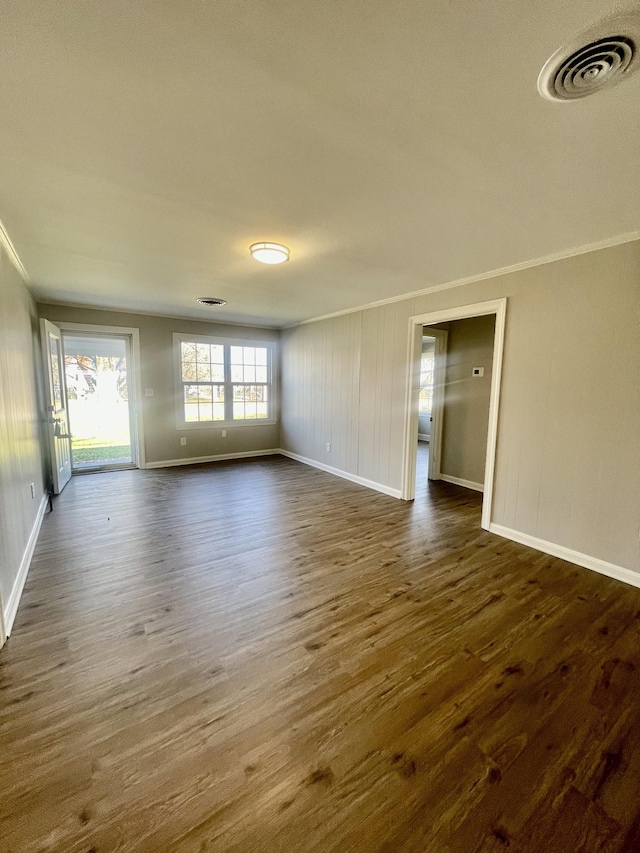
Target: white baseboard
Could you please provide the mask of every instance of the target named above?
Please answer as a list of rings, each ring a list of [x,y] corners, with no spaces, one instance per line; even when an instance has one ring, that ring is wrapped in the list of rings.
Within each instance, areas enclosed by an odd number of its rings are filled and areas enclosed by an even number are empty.
[[[634,571],[544,540],[501,525],[492,523],[489,527],[489,531],[503,537],[567,561],[638,588],[640,588],[640,573]]]
[[[3,632],[5,636],[0,638],[2,644],[10,634],[14,623],[23,589],[25,584],[45,512],[48,502],[48,494],[43,494],[32,529],[26,546],[14,584],[5,606],[3,616],[4,628]]]
[[[430,435],[428,434],[424,434],[418,433],[418,440],[420,441],[427,442],[427,444],[430,440]]]
[[[278,449],[280,454],[294,460],[355,483],[385,494],[395,498],[401,499],[401,490],[392,488],[380,483],[378,483],[317,461],[283,449]]]
[[[282,452],[278,449],[267,449],[265,450],[260,450],[196,457],[192,457],[180,459],[166,460],[146,463],[145,468],[150,469],[199,464],[212,462],[273,455],[277,455]]]
[[[441,474],[440,479],[446,482],[477,491],[482,492],[484,491],[484,484],[471,481],[449,475]]]

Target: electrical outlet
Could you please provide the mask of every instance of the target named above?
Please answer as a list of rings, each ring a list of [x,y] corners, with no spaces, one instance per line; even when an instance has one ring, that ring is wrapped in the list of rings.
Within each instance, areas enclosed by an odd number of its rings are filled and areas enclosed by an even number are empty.
[[[223,438],[226,437],[227,433],[226,429],[224,429],[221,431],[221,435]]]
[[[145,392],[144,392],[146,397],[153,397],[154,395],[154,389],[152,388],[145,388]]]
[[[326,452],[331,452],[331,444],[330,442],[326,442],[325,447]]]
[[[31,482],[30,487],[31,495],[32,499],[35,499],[35,484]]]
[[[186,446],[187,442],[187,438],[184,436],[183,435],[180,439],[180,443],[182,446]]]
[[[483,377],[484,373],[484,367],[475,367],[473,368],[472,369],[472,376],[475,377]]]

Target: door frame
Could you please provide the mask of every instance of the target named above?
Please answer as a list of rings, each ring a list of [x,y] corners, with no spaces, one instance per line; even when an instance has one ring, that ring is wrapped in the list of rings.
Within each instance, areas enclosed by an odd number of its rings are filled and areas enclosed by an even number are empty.
[[[136,463],[137,467],[141,469],[146,468],[143,419],[143,414],[141,402],[143,398],[142,391],[140,347],[139,329],[134,327],[124,327],[59,321],[55,323],[62,332],[82,332],[106,335],[129,336],[131,344],[131,379],[130,386],[132,393],[132,400],[130,400],[130,415],[132,427],[131,442],[135,449]]]
[[[405,419],[401,498],[405,500],[413,500],[415,496],[418,420],[418,408],[421,344],[425,326],[446,322],[494,314],[496,318],[495,326],[485,471],[481,527],[488,530],[491,523],[500,393],[506,319],[507,298],[471,304],[409,317],[405,401]]]

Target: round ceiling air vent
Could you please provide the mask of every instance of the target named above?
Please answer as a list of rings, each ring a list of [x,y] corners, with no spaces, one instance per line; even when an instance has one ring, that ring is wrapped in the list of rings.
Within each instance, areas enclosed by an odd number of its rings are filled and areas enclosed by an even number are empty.
[[[197,298],[197,302],[205,306],[212,307],[217,307],[222,306],[226,304],[226,300],[220,298],[208,297],[200,297],[202,298]]]
[[[640,43],[640,15],[630,15],[607,20],[585,31],[570,43],[554,53],[544,66],[538,78],[538,91],[545,98],[556,101],[567,101],[580,99],[619,82],[639,68],[638,47]]]

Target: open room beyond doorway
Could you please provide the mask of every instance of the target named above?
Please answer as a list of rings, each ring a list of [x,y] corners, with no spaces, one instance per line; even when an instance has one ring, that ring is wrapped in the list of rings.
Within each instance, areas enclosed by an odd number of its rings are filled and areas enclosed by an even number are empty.
[[[418,436],[425,438],[425,423],[428,415],[429,427],[428,476],[430,480],[444,479],[458,485],[484,492],[482,527],[488,529],[491,519],[491,513],[500,385],[506,308],[506,300],[502,299],[411,317],[409,323],[408,358],[402,498],[412,501],[416,495]],[[474,351],[467,343],[457,346],[448,368],[446,355],[449,333],[454,329],[456,340],[463,337],[487,339],[491,337],[490,324],[494,327],[488,398],[488,414],[485,400],[474,406],[473,398],[479,396],[465,391],[467,371],[474,381],[487,385],[483,370],[489,365],[467,365],[468,355]],[[425,353],[434,352],[431,394],[425,391],[427,375]],[[447,402],[449,406],[449,434],[443,448],[443,432]],[[462,324],[455,328],[455,322],[479,320]],[[485,344],[483,360],[487,358],[489,350]],[[447,465],[459,473],[447,473]],[[477,392],[481,385],[473,386]]]
[[[480,492],[484,491],[485,467],[495,325],[495,314],[459,319],[437,327],[425,326],[422,346],[418,426],[418,437],[421,445],[429,447],[428,481],[441,480]],[[421,478],[417,470],[416,491],[427,486],[427,478]]]

